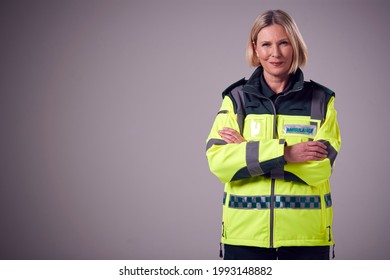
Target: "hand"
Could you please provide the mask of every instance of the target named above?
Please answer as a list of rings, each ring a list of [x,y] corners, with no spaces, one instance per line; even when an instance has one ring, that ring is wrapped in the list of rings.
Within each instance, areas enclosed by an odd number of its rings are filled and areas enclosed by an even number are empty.
[[[223,140],[227,142],[228,144],[233,143],[234,143],[238,144],[246,141],[240,134],[240,133],[233,129],[228,127],[226,127],[221,130],[219,130],[219,133]]]
[[[286,146],[284,150],[284,158],[286,162],[294,162],[296,163],[310,161],[318,161],[326,158],[328,153],[326,149],[327,149],[326,145],[320,142],[316,141],[310,141],[308,142],[304,142],[300,143],[290,146]]]

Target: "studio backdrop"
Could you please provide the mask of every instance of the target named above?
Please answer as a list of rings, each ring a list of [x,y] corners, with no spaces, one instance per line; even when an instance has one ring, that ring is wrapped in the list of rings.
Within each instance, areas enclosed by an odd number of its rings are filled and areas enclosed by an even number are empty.
[[[253,22],[259,14],[269,9],[283,9],[295,19],[308,46],[309,58],[304,71],[306,80],[312,79],[334,90],[343,144],[331,178],[334,213],[334,234],[336,245],[336,259],[390,259],[390,229],[389,144],[390,96],[388,72],[390,35],[388,30],[390,2],[377,0],[338,1],[300,0],[281,1],[251,0],[238,1],[226,0],[195,1],[57,0],[7,0],[0,3],[0,125],[1,131],[0,162],[0,259],[218,259],[221,224],[223,184],[209,172],[205,153],[206,139],[222,100],[221,93],[228,85],[244,77],[248,78],[253,70],[245,62],[246,42]]]

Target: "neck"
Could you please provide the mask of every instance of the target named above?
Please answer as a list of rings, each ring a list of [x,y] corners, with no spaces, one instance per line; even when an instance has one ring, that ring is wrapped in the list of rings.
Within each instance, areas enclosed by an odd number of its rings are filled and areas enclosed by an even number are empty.
[[[274,76],[270,75],[265,72],[264,73],[264,79],[271,90],[277,94],[283,92],[287,86],[288,84],[289,79],[289,75],[288,74],[284,76],[280,77],[281,76]]]

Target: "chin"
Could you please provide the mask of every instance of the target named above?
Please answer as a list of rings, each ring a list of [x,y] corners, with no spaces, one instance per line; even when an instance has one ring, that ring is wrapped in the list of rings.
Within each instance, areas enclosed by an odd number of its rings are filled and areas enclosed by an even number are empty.
[[[284,77],[289,75],[288,70],[282,70],[278,71],[267,71],[268,73],[269,74],[276,77]]]

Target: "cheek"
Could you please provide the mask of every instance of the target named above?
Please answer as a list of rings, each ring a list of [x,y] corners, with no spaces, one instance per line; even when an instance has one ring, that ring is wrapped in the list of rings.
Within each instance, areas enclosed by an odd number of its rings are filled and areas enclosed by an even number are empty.
[[[286,49],[284,55],[286,57],[290,60],[292,60],[293,56],[293,50],[291,49]]]
[[[264,50],[260,49],[256,49],[256,53],[258,58],[262,60],[266,59],[267,55],[267,54]]]

